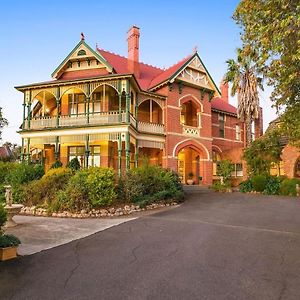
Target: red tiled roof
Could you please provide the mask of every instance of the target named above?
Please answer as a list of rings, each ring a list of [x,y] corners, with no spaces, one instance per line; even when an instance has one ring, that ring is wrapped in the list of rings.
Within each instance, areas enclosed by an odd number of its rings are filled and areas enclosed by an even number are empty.
[[[168,79],[179,69],[193,56],[191,55],[188,56],[182,60],[170,67],[160,74],[153,79],[150,84],[149,89],[167,80]]]
[[[137,79],[142,89],[146,90],[151,88],[167,80],[193,56],[189,54],[189,56],[167,69],[166,70],[140,62],[139,65],[140,71],[140,75]],[[118,74],[126,74],[130,73],[127,67],[127,58],[107,51],[102,49],[96,49],[107,61],[114,69]]]
[[[107,75],[108,73],[106,69],[89,69],[85,70],[80,70],[65,72],[57,79],[62,80],[66,80],[79,79],[93,77],[104,75]]]
[[[147,90],[152,80],[160,74],[164,72],[163,69],[139,62],[140,73],[140,77],[138,78],[137,79],[142,89]],[[97,50],[107,61],[114,69],[118,74],[126,74],[130,73],[127,67],[127,58],[107,51],[102,49],[97,49]]]
[[[211,105],[212,109],[214,109],[230,113],[235,114],[237,113],[237,108],[223,100],[219,97],[215,97],[217,98],[212,99]]]

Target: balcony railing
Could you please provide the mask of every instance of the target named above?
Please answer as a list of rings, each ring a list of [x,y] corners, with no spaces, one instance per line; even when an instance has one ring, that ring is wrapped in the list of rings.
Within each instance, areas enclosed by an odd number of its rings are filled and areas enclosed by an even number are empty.
[[[97,125],[118,124],[126,122],[126,115],[125,111],[120,112],[118,111],[112,111],[108,112],[102,112],[89,115],[89,123],[87,123],[87,115],[69,115],[56,117],[37,117],[30,120],[30,129],[36,130],[37,129],[53,128],[60,127],[80,126],[91,125]],[[157,134],[164,134],[165,129],[163,124],[150,123],[144,122],[138,122],[134,116],[130,114],[129,117],[129,121],[132,126],[136,128],[138,123],[138,130],[142,132]],[[28,123],[25,119],[24,129],[28,129]]]
[[[138,130],[142,132],[152,133],[159,134],[164,134],[165,130],[164,125],[162,124],[150,123],[144,122],[140,122],[139,120],[138,125]]]
[[[63,115],[58,117],[58,121],[56,116],[52,117],[40,117],[34,118],[30,120],[30,129],[37,129],[52,128],[57,126],[59,127],[87,125],[87,115],[67,115],[65,116]],[[89,124],[97,125],[101,125],[123,123],[126,121],[126,114],[123,110],[120,115],[120,111],[111,111],[109,112],[102,112],[91,114],[89,116]],[[24,129],[28,129],[28,123],[25,119]],[[135,120],[133,116],[131,117]]]
[[[183,125],[183,134],[189,135],[192,136],[199,136],[200,134],[200,129],[198,127],[194,127],[185,125]]]

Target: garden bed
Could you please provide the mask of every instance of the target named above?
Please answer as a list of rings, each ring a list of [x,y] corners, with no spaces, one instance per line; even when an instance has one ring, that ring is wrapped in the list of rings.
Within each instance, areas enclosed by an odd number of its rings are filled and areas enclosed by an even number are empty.
[[[56,212],[49,213],[46,209],[35,207],[37,206],[27,207],[23,207],[19,215],[42,216],[49,217],[72,218],[94,218],[113,217],[117,217],[130,215],[133,213],[150,210],[173,206],[178,205],[178,202],[171,202],[169,203],[154,203],[147,206],[143,208],[137,205],[127,205],[116,207],[111,207],[107,208],[86,210],[84,209],[79,212],[72,212],[68,211]]]

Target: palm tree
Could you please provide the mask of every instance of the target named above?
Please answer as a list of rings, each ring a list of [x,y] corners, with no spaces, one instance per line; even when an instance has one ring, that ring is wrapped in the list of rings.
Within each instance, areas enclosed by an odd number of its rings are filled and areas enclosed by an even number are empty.
[[[246,145],[249,146],[252,140],[252,132],[251,127],[253,120],[259,118],[259,102],[258,89],[264,90],[262,84],[263,78],[258,76],[263,72],[255,63],[257,56],[255,52],[251,51],[249,47],[246,47],[242,49],[238,48],[237,51],[237,57],[236,62],[233,58],[226,61],[228,68],[223,81],[232,83],[231,95],[234,96],[237,94],[238,102],[237,114],[238,118],[245,122],[246,132]]]

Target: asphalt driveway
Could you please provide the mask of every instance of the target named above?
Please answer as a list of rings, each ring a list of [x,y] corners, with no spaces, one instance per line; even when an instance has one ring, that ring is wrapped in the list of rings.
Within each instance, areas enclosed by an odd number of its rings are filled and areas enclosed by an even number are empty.
[[[0,299],[226,299],[273,299],[300,299],[300,199],[294,198],[236,194],[218,194],[205,190],[189,193],[186,202],[177,208],[147,216],[122,224],[73,242],[29,256],[21,257],[16,260],[0,263]]]

